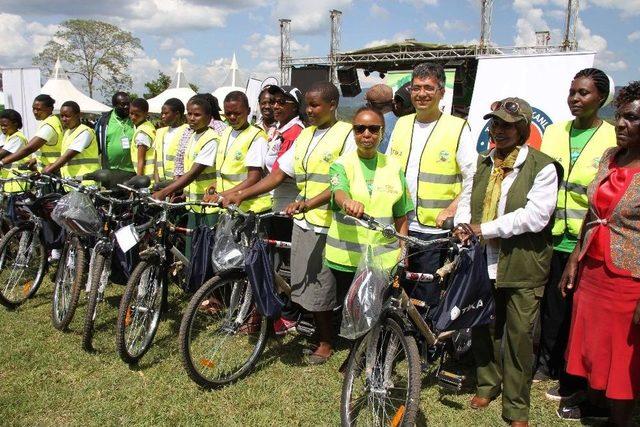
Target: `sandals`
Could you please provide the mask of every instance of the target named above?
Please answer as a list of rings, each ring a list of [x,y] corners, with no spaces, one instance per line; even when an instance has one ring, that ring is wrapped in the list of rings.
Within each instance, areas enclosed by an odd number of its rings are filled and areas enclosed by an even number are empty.
[[[327,356],[323,356],[315,353],[313,353],[305,357],[305,360],[308,365],[321,365],[327,362],[333,353],[333,351],[331,354]]]

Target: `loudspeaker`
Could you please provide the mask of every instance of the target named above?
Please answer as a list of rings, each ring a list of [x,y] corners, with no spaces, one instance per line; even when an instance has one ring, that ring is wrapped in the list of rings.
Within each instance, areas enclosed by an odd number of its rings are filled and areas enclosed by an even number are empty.
[[[344,68],[338,68],[337,73],[338,79],[340,83],[340,87],[343,97],[354,97],[361,93],[361,88],[360,86],[356,68],[354,67],[346,67]]]
[[[329,66],[317,65],[311,65],[313,66],[297,67],[292,67],[291,74],[291,85],[301,90],[303,94],[306,93],[309,88],[313,83],[321,81],[330,81],[329,76]]]

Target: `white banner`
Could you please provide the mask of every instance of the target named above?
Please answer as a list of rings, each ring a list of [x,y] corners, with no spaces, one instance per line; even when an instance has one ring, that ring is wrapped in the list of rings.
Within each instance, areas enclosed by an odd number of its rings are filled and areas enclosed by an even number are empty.
[[[497,56],[479,58],[473,94],[468,119],[479,152],[487,150],[489,145],[488,122],[482,117],[490,111],[490,107],[493,102],[507,97],[519,97],[529,102],[533,109],[532,131],[529,144],[538,148],[545,128],[552,123],[572,118],[566,102],[570,85],[574,76],[579,70],[593,66],[594,52],[578,52],[576,53],[560,53],[526,56]]]
[[[32,111],[32,106],[34,98],[40,94],[40,70],[37,68],[17,68],[15,69],[4,69],[2,72],[2,78],[5,101],[4,107],[12,109],[17,111],[21,114],[23,123],[23,132],[28,139],[35,135],[37,127],[37,123]]]

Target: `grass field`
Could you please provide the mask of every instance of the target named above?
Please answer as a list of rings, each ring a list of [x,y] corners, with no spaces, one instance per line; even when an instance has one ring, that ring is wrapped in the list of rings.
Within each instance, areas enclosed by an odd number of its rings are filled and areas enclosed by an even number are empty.
[[[0,424],[5,425],[193,425],[197,424],[251,426],[339,425],[339,403],[341,376],[337,370],[347,353],[343,348],[327,365],[311,367],[302,365],[300,354],[305,341],[293,335],[281,342],[271,340],[256,371],[240,382],[220,390],[210,392],[202,390],[189,380],[181,365],[177,337],[182,310],[188,302],[175,287],[170,294],[170,311],[161,325],[153,347],[137,367],[131,368],[120,361],[115,351],[115,322],[118,300],[123,287],[111,286],[108,311],[100,314],[95,341],[96,353],[88,354],[80,349],[84,301],[79,308],[69,333],[59,333],[50,325],[50,308],[51,286],[45,283],[35,298],[11,313],[0,306]],[[504,426],[500,413],[500,402],[493,402],[486,411],[473,411],[467,407],[471,394],[445,394],[428,378],[423,378],[419,423],[440,426]],[[561,423],[555,414],[556,405],[544,399],[546,384],[533,387],[531,419],[533,425],[577,425],[573,423]]]

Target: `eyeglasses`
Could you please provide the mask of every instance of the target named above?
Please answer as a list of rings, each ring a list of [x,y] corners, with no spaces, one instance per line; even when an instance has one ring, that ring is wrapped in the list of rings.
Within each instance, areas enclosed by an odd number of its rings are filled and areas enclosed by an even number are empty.
[[[372,134],[379,134],[383,126],[379,125],[363,125],[353,124],[353,129],[356,134],[362,134],[367,130]]]
[[[410,87],[410,91],[413,93],[417,93],[415,94],[422,92],[424,89],[424,91],[429,94],[434,93],[441,88],[436,86],[436,87],[429,85],[413,85],[411,86]]]

